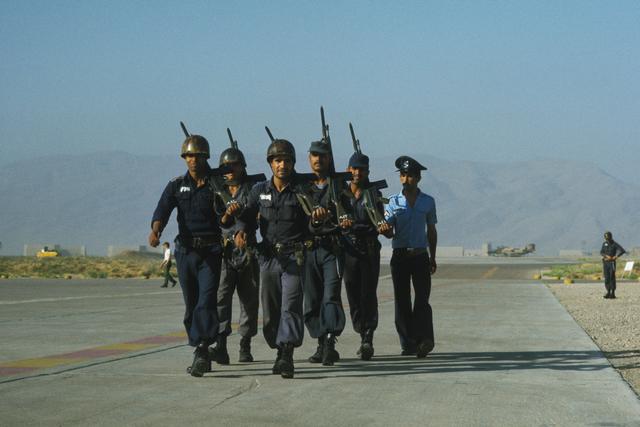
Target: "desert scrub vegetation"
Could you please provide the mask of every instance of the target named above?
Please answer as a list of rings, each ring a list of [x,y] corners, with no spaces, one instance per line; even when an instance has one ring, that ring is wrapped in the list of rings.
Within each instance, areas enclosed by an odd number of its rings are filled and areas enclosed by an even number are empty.
[[[126,252],[116,257],[62,257],[41,258],[33,257],[0,257],[0,278],[66,278],[70,279],[97,278],[140,278],[161,277],[163,273],[160,268],[162,257],[158,254],[145,254],[134,252]],[[174,262],[172,269],[172,275],[177,276]]]
[[[549,271],[545,271],[543,275],[546,278],[554,278],[558,280],[566,279],[589,280],[593,280],[597,281],[602,280],[602,263],[598,261],[588,262],[572,265],[563,265],[553,266]],[[637,280],[640,276],[640,265],[636,261],[633,271],[624,274],[624,279]],[[622,259],[617,262],[616,278],[622,278],[624,267],[628,259]]]

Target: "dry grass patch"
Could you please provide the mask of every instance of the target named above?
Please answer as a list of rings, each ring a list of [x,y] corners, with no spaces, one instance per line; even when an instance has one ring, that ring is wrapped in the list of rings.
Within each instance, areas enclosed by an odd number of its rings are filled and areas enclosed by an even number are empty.
[[[33,257],[0,257],[0,278],[67,278],[71,279],[96,278],[140,278],[161,277],[163,273],[159,268],[162,261],[162,256],[158,254],[146,254],[135,252],[126,252],[116,257],[62,257],[41,258]],[[171,274],[176,275],[175,263]]]

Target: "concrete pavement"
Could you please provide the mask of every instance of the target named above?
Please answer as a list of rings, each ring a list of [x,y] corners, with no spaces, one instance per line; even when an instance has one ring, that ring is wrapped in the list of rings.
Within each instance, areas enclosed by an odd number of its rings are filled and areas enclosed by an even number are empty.
[[[231,366],[214,366],[214,372],[199,380],[184,373],[192,352],[174,332],[179,331],[183,305],[177,289],[162,290],[149,281],[0,281],[0,373],[0,424],[5,425],[284,425],[549,425],[640,425],[640,400],[615,371],[593,343],[542,283],[525,280],[494,280],[488,272],[496,266],[490,265],[474,279],[435,279],[431,297],[436,327],[436,350],[425,359],[398,356],[400,350],[393,323],[392,289],[388,275],[380,281],[380,325],[374,340],[376,354],[371,362],[362,362],[354,355],[360,341],[349,325],[336,345],[343,359],[332,368],[309,364],[306,359],[315,349],[315,342],[307,336],[303,347],[296,350],[296,377],[287,381],[270,373],[274,355],[259,334],[253,346],[256,364],[236,364],[238,335],[230,337]],[[43,366],[22,372],[10,371],[5,367],[23,362],[23,367]],[[55,357],[78,353],[86,358]]]

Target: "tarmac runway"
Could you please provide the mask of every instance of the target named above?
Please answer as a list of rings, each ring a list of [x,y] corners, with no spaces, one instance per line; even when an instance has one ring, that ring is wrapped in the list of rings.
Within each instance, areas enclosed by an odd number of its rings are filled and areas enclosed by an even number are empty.
[[[228,340],[232,363],[228,366],[214,365],[214,371],[199,380],[184,373],[192,358],[192,350],[186,344],[181,324],[183,305],[179,288],[159,289],[160,282],[145,280],[0,280],[0,425],[9,425],[479,425],[519,426],[568,425],[640,426],[640,400],[611,366],[601,352],[542,283],[527,278],[544,263],[524,262],[452,264],[442,263],[434,279],[431,300],[436,331],[436,348],[425,360],[402,356],[393,321],[393,292],[387,268],[383,270],[379,291],[380,325],[374,340],[376,354],[370,363],[355,358],[359,340],[349,324],[336,345],[343,359],[332,368],[307,363],[306,358],[315,351],[316,342],[308,337],[295,354],[296,374],[290,381],[271,374],[274,352],[268,348],[260,334],[252,342],[256,363],[237,364],[238,334]]]

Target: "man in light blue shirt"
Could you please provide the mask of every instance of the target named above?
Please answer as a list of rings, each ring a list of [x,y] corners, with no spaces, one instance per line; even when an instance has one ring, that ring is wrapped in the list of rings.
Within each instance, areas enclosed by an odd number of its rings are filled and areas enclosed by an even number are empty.
[[[386,221],[394,230],[394,236],[392,241],[393,253],[391,260],[391,269],[395,299],[395,322],[402,348],[402,355],[411,355],[416,354],[418,358],[424,358],[434,347],[434,337],[432,311],[429,301],[431,286],[431,274],[435,273],[437,267],[436,260],[437,233],[436,228],[437,219],[435,202],[432,197],[420,191],[418,184],[421,178],[421,171],[427,169],[409,156],[400,156],[395,162],[403,188],[402,193],[391,196],[385,210]],[[413,305],[411,299],[411,281],[413,285],[415,297]]]

